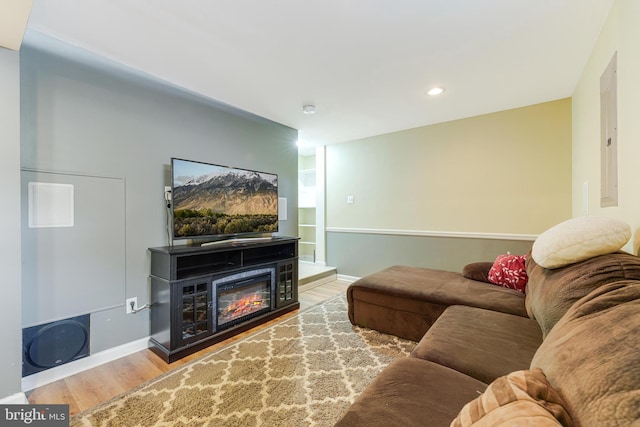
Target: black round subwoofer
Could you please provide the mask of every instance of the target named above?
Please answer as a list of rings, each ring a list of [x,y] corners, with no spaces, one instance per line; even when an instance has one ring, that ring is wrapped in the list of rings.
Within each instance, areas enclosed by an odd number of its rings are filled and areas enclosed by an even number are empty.
[[[87,356],[89,348],[89,315],[85,315],[23,329],[23,377],[47,369]]]

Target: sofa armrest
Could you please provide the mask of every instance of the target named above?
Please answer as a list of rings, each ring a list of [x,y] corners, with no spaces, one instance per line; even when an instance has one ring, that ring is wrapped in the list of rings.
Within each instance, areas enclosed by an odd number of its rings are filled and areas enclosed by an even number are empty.
[[[465,278],[469,279],[483,282],[490,283],[488,279],[488,275],[493,265],[493,262],[475,262],[466,265],[463,269],[462,273]]]

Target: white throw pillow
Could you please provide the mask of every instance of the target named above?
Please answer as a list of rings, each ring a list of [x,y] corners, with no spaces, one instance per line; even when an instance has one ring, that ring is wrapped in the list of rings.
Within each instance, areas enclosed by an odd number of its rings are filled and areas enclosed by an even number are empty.
[[[629,240],[631,236],[631,227],[626,223],[617,219],[605,217],[593,217],[585,216],[568,220],[551,227],[540,235],[533,244],[532,251],[532,257],[540,266],[551,269],[582,261],[595,256],[612,253],[622,248]]]

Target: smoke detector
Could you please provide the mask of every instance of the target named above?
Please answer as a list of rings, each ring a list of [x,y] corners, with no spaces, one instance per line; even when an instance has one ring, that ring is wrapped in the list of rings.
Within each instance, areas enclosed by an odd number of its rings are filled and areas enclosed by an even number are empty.
[[[302,108],[303,113],[306,114],[315,114],[316,112],[316,107],[313,105],[304,105]]]

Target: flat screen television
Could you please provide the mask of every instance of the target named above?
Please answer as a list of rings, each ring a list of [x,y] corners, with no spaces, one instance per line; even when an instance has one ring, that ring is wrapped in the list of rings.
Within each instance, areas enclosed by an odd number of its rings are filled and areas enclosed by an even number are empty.
[[[189,239],[212,238],[216,240],[237,236],[273,233],[278,231],[278,178],[276,174],[187,160],[172,157],[171,161],[172,197],[172,217],[173,239]]]

